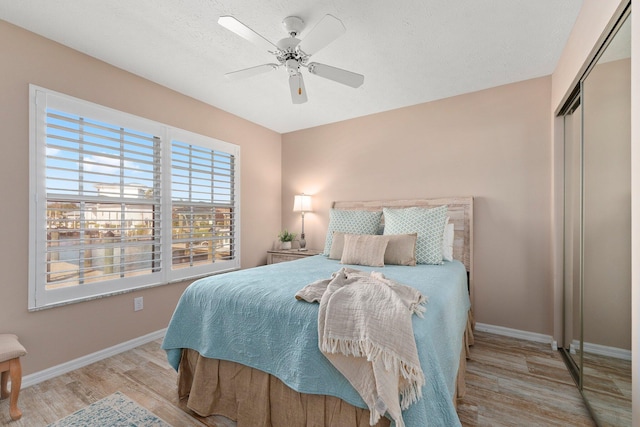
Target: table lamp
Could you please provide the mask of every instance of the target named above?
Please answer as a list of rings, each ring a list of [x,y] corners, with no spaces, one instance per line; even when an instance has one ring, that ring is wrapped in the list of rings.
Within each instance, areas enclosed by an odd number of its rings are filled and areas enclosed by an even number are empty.
[[[311,195],[302,194],[298,195],[295,195],[294,200],[293,212],[301,212],[302,220],[302,231],[300,237],[299,243],[301,251],[307,250],[306,245],[304,229],[304,218],[305,212],[309,212],[312,211],[311,200]]]

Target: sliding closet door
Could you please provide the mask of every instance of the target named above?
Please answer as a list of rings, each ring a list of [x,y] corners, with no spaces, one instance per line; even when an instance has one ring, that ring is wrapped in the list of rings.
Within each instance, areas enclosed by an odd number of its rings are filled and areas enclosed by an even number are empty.
[[[631,425],[631,384],[630,380],[631,334],[631,181],[630,44],[630,20],[628,18],[582,83],[583,135],[583,176],[582,231],[583,241],[582,296],[583,351],[582,358],[582,391],[601,425],[622,426]]]
[[[564,150],[564,192],[565,196],[564,205],[564,270],[564,342],[562,347],[568,350],[568,355],[574,366],[574,372],[580,372],[582,367],[581,348],[582,335],[581,298],[581,269],[582,223],[581,211],[582,201],[582,110],[579,99],[576,99],[569,113],[564,116],[565,141]],[[576,382],[580,383],[580,376],[576,376]]]
[[[598,426],[628,426],[632,425],[631,396],[631,90],[631,33],[630,4],[628,6],[589,65],[569,100],[561,110],[564,122],[564,333],[562,349],[574,378]]]

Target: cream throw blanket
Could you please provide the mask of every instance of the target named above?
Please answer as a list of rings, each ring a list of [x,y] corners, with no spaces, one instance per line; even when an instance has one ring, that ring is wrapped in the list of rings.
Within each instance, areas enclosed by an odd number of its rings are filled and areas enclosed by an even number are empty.
[[[420,365],[412,327],[412,317],[414,313],[422,317],[426,298],[416,289],[391,281],[378,272],[370,273],[343,267],[329,279],[317,281],[300,290],[296,295],[296,299],[320,303],[318,322],[319,346],[321,351],[328,359],[349,381],[362,397],[371,412],[370,425],[374,424],[388,411],[398,427],[404,427],[401,410],[407,408],[422,396],[421,388],[426,382]]]

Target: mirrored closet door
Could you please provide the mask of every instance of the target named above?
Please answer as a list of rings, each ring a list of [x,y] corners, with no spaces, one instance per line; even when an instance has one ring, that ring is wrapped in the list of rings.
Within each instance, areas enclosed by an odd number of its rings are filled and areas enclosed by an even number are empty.
[[[565,298],[564,347],[579,388],[597,423],[602,426],[631,426],[631,134],[630,16],[627,12],[615,27],[595,61],[581,80],[578,93],[564,113],[565,128],[564,273]]]

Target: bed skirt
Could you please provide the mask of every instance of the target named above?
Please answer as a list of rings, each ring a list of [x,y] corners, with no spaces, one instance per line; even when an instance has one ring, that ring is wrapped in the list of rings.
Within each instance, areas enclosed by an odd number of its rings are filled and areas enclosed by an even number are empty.
[[[221,415],[237,422],[237,427],[308,426],[330,426],[369,427],[370,410],[353,406],[336,397],[301,393],[294,391],[275,377],[262,371],[233,362],[203,357],[196,350],[184,349],[179,367],[178,386],[179,399],[191,410],[201,417]],[[469,355],[469,346],[473,344],[473,334],[474,320],[470,311],[464,337],[456,383],[455,404],[458,398],[464,397],[465,383],[466,360]],[[375,427],[390,427],[390,420],[382,417]]]

